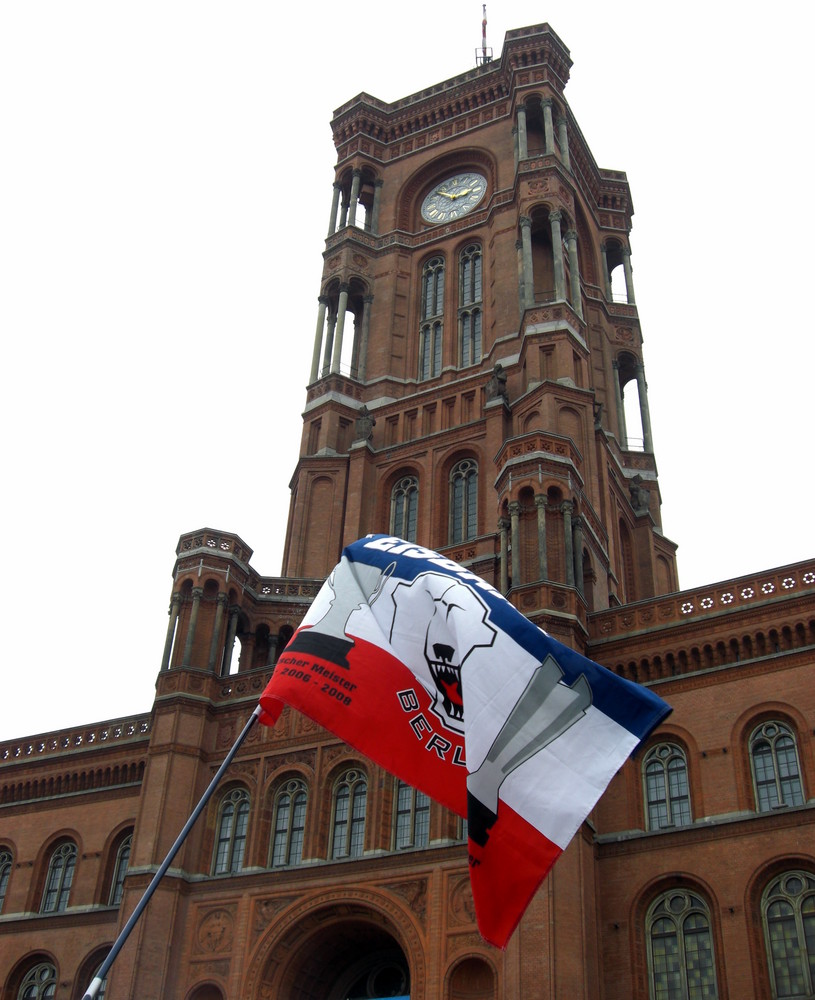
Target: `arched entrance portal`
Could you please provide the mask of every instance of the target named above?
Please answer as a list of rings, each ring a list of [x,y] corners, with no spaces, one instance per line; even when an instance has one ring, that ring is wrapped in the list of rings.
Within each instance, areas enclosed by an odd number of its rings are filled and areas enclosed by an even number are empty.
[[[264,977],[266,989],[275,988],[268,995],[285,997],[289,1000],[372,1000],[382,998],[406,998],[410,996],[410,980],[409,963],[397,940],[383,925],[382,917],[374,914],[344,914],[335,910],[308,917],[291,933],[287,934],[282,949],[275,948],[269,957]]]

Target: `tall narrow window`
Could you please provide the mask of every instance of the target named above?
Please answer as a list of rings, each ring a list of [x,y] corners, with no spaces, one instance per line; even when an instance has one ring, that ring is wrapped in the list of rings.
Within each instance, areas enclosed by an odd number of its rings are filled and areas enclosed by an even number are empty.
[[[70,891],[76,864],[77,852],[76,846],[72,841],[67,841],[58,846],[51,855],[41,907],[41,912],[45,913],[54,912],[62,912],[67,908]]]
[[[758,812],[765,812],[781,806],[801,806],[804,801],[796,743],[789,727],[779,722],[771,721],[763,724],[754,731],[750,740],[750,754]]]
[[[123,893],[123,886],[129,863],[132,841],[132,835],[128,835],[122,841],[118,848],[116,858],[111,886],[110,899],[109,898],[110,905],[118,905],[121,901]]]
[[[20,986],[17,996],[17,1000],[50,1000],[55,996],[57,981],[56,970],[54,966],[46,962],[37,965],[27,973]]]
[[[686,825],[691,822],[690,802],[686,758],[680,747],[666,743],[652,747],[644,759],[643,770],[648,828],[650,830]]]
[[[412,847],[424,847],[428,844],[429,830],[430,801],[427,795],[400,781],[398,781],[396,791],[395,842],[397,849]]]
[[[460,256],[459,285],[460,362],[462,367],[477,364],[481,361],[482,349],[482,324],[483,320],[482,301],[482,262],[481,247],[477,244],[470,244],[463,249]]]
[[[815,875],[802,871],[790,871],[774,880],[766,889],[762,898],[762,913],[772,988],[774,998],[801,998],[815,996]]]
[[[292,779],[286,783],[277,796],[275,803],[274,835],[272,849],[272,867],[298,865],[302,859],[307,797],[306,786],[302,780]]]
[[[0,913],[2,913],[12,866],[12,856],[10,852],[6,850],[0,850]]]
[[[334,859],[346,857],[360,857],[363,850],[367,800],[367,779],[364,773],[356,770],[348,770],[340,779],[335,789],[332,847],[332,855]]]
[[[709,910],[701,898],[690,892],[675,890],[662,895],[650,908],[647,920],[647,941],[651,1000],[714,1000],[718,997]]]
[[[444,260],[440,257],[433,257],[424,264],[422,275],[422,292],[419,375],[420,379],[425,380],[438,376],[441,371],[442,355],[444,286]]]
[[[222,802],[219,814],[217,839],[213,869],[214,874],[234,873],[242,870],[246,842],[250,804],[248,793],[243,789],[235,789],[226,795]]]
[[[417,526],[418,498],[418,479],[414,476],[408,476],[399,480],[393,488],[391,498],[391,523],[390,528],[391,534],[412,542],[416,542]]]
[[[474,538],[477,534],[477,486],[478,474],[477,463],[470,459],[465,459],[456,464],[450,474],[450,543],[455,544]]]

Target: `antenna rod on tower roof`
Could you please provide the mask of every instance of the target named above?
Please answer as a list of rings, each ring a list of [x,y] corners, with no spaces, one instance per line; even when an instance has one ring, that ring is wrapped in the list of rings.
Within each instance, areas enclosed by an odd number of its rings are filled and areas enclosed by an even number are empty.
[[[487,47],[487,36],[486,32],[487,28],[486,3],[482,4],[482,43],[480,51],[477,48],[475,55],[476,61],[476,65],[486,65],[492,61],[492,50]]]

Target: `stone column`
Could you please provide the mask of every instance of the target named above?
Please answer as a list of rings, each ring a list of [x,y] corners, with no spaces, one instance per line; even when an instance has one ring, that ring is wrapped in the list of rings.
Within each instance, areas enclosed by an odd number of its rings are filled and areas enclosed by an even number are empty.
[[[334,342],[332,350],[331,373],[337,375],[340,371],[340,366],[344,327],[347,309],[349,286],[346,282],[340,285],[340,293],[337,314],[337,322],[334,334]]]
[[[341,191],[341,184],[336,180],[333,185],[333,193],[330,217],[327,236],[330,237],[336,230],[337,214],[339,206],[339,202]]]
[[[341,204],[341,210],[339,223],[338,227],[339,229],[343,228],[347,225],[347,221],[349,208],[349,201],[343,200]]]
[[[318,318],[316,327],[311,369],[309,382],[313,383],[319,378],[319,366],[320,354],[325,326],[325,319],[328,302],[327,296],[318,296]]]
[[[577,235],[575,229],[569,229],[566,234],[566,240],[569,263],[571,282],[571,305],[575,312],[581,319],[583,318],[582,307],[582,300],[580,284],[579,264],[577,250]]]
[[[572,514],[574,506],[573,501],[564,501],[561,505],[561,510],[563,514],[563,526],[565,549],[565,561],[566,581],[567,586],[574,587],[575,583],[574,574],[574,562],[572,528]]]
[[[635,304],[635,300],[632,269],[630,258],[630,249],[626,247],[622,249],[623,263],[625,276],[627,299],[628,304]]]
[[[349,203],[348,226],[355,226],[356,214],[358,202],[361,176],[361,172],[358,168],[354,168],[352,172],[352,182]]]
[[[224,614],[228,601],[227,595],[223,593],[219,593],[217,597],[216,606],[216,611],[214,625],[209,652],[207,668],[210,672],[214,672],[216,668],[218,649],[221,647],[219,642]]]
[[[544,121],[544,148],[545,154],[550,155],[554,153],[554,134],[552,108],[552,99],[548,98],[541,101],[542,105]]]
[[[607,301],[611,302],[613,299],[612,289],[608,264],[607,250],[605,244],[602,244],[600,249],[601,251],[603,279],[603,284]]]
[[[370,230],[374,235],[379,235],[379,215],[381,200],[381,194],[383,183],[383,179],[376,179],[374,183],[374,192],[373,203],[370,222]]]
[[[531,233],[531,219],[525,215],[520,218],[522,253],[524,304],[524,308],[531,308],[534,304],[534,284],[532,250]]]
[[[362,326],[357,364],[357,373],[356,377],[363,381],[365,380],[367,371],[367,348],[369,337],[371,307],[373,300],[373,295],[366,295],[363,300],[364,303],[362,321]]]
[[[269,640],[268,665],[276,664],[278,656],[278,636],[270,633]]]
[[[612,363],[613,372],[614,394],[618,425],[618,442],[622,448],[626,448],[627,444],[627,434],[622,389],[620,384],[619,371],[619,362],[615,359]]]
[[[548,579],[547,540],[546,533],[546,512],[548,501],[546,494],[537,494],[534,498],[537,516],[538,548],[539,579],[544,580]]]
[[[235,640],[237,632],[239,609],[235,607],[230,608],[230,614],[221,672],[221,676],[228,676],[230,672]]]
[[[500,577],[499,582],[500,592],[505,595],[509,589],[508,568],[508,540],[509,522],[504,518],[500,518],[498,524],[500,539],[500,564],[499,571]]]
[[[647,394],[647,383],[645,377],[643,362],[639,362],[636,367],[636,378],[638,390],[639,405],[643,436],[643,444],[645,452],[649,453],[653,453],[653,442]]]
[[[337,316],[336,312],[329,314],[323,353],[323,359],[321,375],[324,376],[329,373]]]
[[[172,648],[176,625],[178,619],[181,597],[180,593],[177,592],[172,595],[169,613],[169,619],[161,665],[161,670],[165,671],[169,669]]]
[[[515,244],[517,259],[518,281],[519,307],[520,313],[522,317],[526,306],[526,300],[524,270],[523,243],[522,239],[518,239]]]
[[[192,652],[200,606],[200,603],[203,592],[203,588],[193,588],[192,592],[193,598],[192,606],[184,650],[182,665],[189,666]]]
[[[576,517],[573,523],[573,538],[574,566],[573,570],[577,589],[581,596],[585,596],[584,592],[583,569],[582,557],[584,540],[582,518]]]
[[[561,158],[564,168],[571,173],[567,126],[567,120],[564,116],[560,116],[557,121],[558,139],[561,154]]]
[[[551,229],[551,239],[552,243],[555,285],[555,301],[565,301],[565,280],[561,229],[560,225],[562,214],[559,210],[549,212],[549,218]]]
[[[517,109],[517,146],[518,160],[528,159],[527,121],[525,105],[520,105]]]
[[[520,504],[517,500],[509,503],[509,508],[511,524],[511,544],[512,550],[511,554],[512,584],[514,588],[520,585],[521,570],[520,572],[520,533],[519,529],[520,509]]]

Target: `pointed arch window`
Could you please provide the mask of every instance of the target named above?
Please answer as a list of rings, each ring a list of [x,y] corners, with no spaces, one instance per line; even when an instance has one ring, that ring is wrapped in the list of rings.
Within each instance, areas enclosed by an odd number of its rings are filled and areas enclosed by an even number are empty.
[[[50,859],[41,908],[42,913],[62,912],[67,908],[70,891],[76,865],[77,853],[76,845],[71,841],[66,841],[59,845],[53,852]]]
[[[213,874],[237,873],[242,869],[246,843],[250,805],[249,795],[245,789],[238,788],[231,791],[223,799],[220,807],[217,827],[218,831],[213,868]]]
[[[307,791],[305,783],[297,778],[288,781],[278,793],[275,802],[274,834],[272,848],[272,867],[299,865],[302,859],[307,798]]]
[[[397,849],[427,846],[429,835],[430,800],[426,794],[399,780],[396,789],[395,842]]]
[[[471,459],[466,459],[457,463],[450,472],[450,543],[455,544],[477,537],[477,502],[478,470],[477,463]]]
[[[650,748],[643,761],[643,773],[648,829],[654,830],[685,825],[691,823],[691,814],[687,764],[684,752],[678,745],[663,743]]]
[[[649,910],[646,929],[651,1000],[715,1000],[718,996],[709,910],[703,900],[693,893],[681,890],[672,890],[659,897]]]
[[[2,913],[12,867],[12,856],[10,851],[4,850],[0,850],[0,913]]]
[[[109,903],[112,905],[118,905],[122,900],[124,880],[127,873],[130,858],[132,842],[132,835],[127,835],[121,842],[117,851],[113,874]]]
[[[335,788],[333,817],[332,858],[360,857],[363,851],[367,801],[367,777],[363,772],[356,770],[349,770],[342,775]]]
[[[480,363],[482,354],[483,299],[482,282],[482,253],[480,244],[467,245],[461,252],[459,263],[459,318],[460,340],[460,365],[464,367]]]
[[[791,729],[779,721],[769,721],[758,727],[752,734],[750,740],[750,757],[758,812],[765,812],[784,806],[802,806],[804,801],[796,741]]]
[[[391,498],[391,509],[390,528],[391,534],[411,542],[416,542],[419,482],[416,476],[406,476],[399,480],[393,488]]]
[[[33,967],[24,977],[17,995],[17,1000],[50,1000],[55,996],[57,981],[56,969],[51,963],[43,962]]]
[[[442,358],[445,268],[443,258],[439,256],[430,259],[424,265],[422,273],[422,293],[420,339],[419,377],[422,381],[438,376],[441,372]]]
[[[762,898],[762,915],[773,996],[779,999],[812,997],[815,993],[815,874],[803,871],[790,871],[775,879],[766,889]]]

